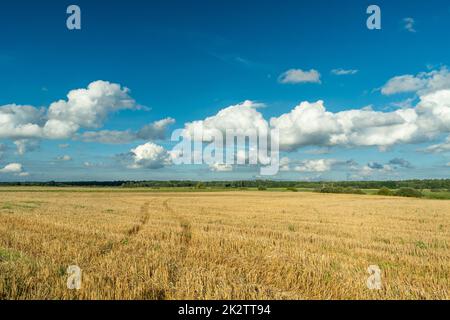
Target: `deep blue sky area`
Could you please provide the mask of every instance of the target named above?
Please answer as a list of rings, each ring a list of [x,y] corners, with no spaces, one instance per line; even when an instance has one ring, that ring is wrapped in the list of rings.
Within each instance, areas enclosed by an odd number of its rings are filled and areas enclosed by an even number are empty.
[[[363,1],[351,0],[287,1],[223,0],[155,1],[132,0],[126,1],[25,1],[3,1],[0,5],[0,107],[12,104],[29,105],[46,110],[54,101],[67,100],[68,91],[87,87],[92,81],[103,80],[129,88],[129,94],[141,107],[109,113],[102,125],[94,130],[136,130],[149,123],[169,117],[177,121],[167,129],[183,128],[187,123],[213,116],[222,109],[249,100],[264,103],[266,107],[257,109],[267,120],[289,112],[303,101],[323,100],[327,111],[335,113],[345,110],[359,110],[370,105],[373,111],[388,112],[401,108],[414,108],[423,96],[430,93],[428,89],[383,94],[383,88],[391,78],[408,75],[427,82],[433,72],[444,74],[441,89],[450,89],[447,68],[450,64],[450,2],[442,0],[420,1]],[[258,170],[243,168],[214,172],[206,166],[166,166],[156,169],[151,166],[134,167],[125,165],[118,159],[146,141],[129,141],[119,144],[83,141],[73,136],[60,139],[36,137],[26,152],[19,152],[14,142],[25,137],[2,135],[0,130],[0,181],[31,180],[197,179],[250,179],[258,176]],[[449,133],[444,124],[442,130],[431,137],[405,140],[387,147],[344,145],[329,146],[309,144],[281,154],[291,160],[291,170],[279,174],[276,179],[371,179],[446,178],[450,171],[450,146],[436,152],[424,152],[428,147],[444,144]],[[318,71],[321,81],[299,81],[285,84],[279,79],[289,70]],[[67,30],[66,25],[66,7],[76,3],[81,9],[82,30]],[[376,3],[381,9],[381,30],[370,30],[366,27],[367,7]],[[310,169],[306,161],[328,160],[328,171]],[[172,144],[166,139],[151,141],[169,150]],[[1,170],[11,163],[21,164],[21,170]],[[404,159],[410,165],[400,166],[389,162],[393,159]],[[358,164],[358,168],[340,165],[351,160]],[[80,126],[78,134],[94,129]],[[348,72],[344,75],[336,75],[335,69]]]

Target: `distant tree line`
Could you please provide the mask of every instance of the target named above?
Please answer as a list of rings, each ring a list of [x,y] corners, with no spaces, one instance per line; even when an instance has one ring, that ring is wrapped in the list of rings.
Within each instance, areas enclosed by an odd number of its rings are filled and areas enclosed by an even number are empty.
[[[305,188],[318,189],[326,187],[333,188],[345,188],[349,191],[352,189],[378,189],[385,188],[392,189],[411,188],[420,190],[425,189],[431,189],[435,190],[440,189],[450,190],[450,179],[428,179],[426,180],[379,181],[339,181],[335,182],[329,181],[312,182],[298,181],[255,180],[229,181],[195,181],[191,180],[151,181],[92,181],[58,182],[53,181],[43,182],[0,182],[0,186],[37,186],[60,187],[113,187],[136,188],[146,187],[147,188],[175,188],[179,187],[205,189],[203,188],[227,188],[234,189],[257,188],[261,189],[274,188]]]
[[[412,188],[401,188],[391,194],[396,196],[411,197],[419,198],[423,197],[423,196],[422,192],[416,189]],[[380,191],[384,189],[380,189],[378,193],[380,194],[381,193],[385,195],[389,195],[390,194],[386,194],[386,189],[383,190],[385,191]]]

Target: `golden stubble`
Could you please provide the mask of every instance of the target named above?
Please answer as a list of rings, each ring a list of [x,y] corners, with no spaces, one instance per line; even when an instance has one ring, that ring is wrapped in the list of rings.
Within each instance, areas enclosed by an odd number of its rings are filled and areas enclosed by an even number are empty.
[[[450,241],[450,201],[442,201],[373,196],[275,192],[212,192],[186,193],[95,191],[84,189],[42,192],[35,188],[29,191],[0,192],[0,299],[449,299]],[[66,285],[67,277],[66,270],[69,265],[78,265],[82,270],[82,289],[69,291]],[[382,290],[369,290],[366,285],[368,265],[378,265],[382,272]]]

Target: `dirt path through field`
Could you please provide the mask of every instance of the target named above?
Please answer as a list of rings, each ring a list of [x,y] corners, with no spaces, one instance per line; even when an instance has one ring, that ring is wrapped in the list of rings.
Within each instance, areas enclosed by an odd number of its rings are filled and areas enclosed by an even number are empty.
[[[189,221],[186,217],[183,217],[174,210],[169,204],[171,199],[170,198],[163,200],[163,205],[166,211],[176,219],[180,225],[181,231],[178,233],[179,243],[178,249],[171,259],[170,259],[168,264],[169,270],[169,281],[175,291],[176,287],[185,264],[186,257],[187,257],[192,235],[191,225]]]

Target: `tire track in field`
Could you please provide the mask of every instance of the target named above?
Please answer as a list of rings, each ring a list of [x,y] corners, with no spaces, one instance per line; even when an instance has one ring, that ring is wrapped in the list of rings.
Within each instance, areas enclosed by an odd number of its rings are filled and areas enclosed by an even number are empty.
[[[149,206],[150,204],[147,200],[140,208],[140,214],[141,216],[139,222],[125,232],[125,236],[119,241],[113,242],[109,242],[99,248],[99,256],[103,256],[109,254],[113,249],[119,245],[127,242],[139,234],[143,227],[147,224],[150,217],[149,210]]]
[[[139,223],[135,225],[126,232],[127,236],[136,236],[140,231],[148,222],[150,216],[149,215],[149,202],[147,201],[142,205],[140,209],[141,217]]]
[[[188,252],[191,243],[192,235],[192,230],[190,222],[186,219],[175,212],[169,205],[170,198],[163,201],[163,205],[164,209],[170,214],[174,216],[179,222],[181,227],[181,232],[178,233],[179,243],[179,249],[175,251],[175,253],[170,259],[168,263],[169,282],[175,291],[176,284],[179,280],[181,273],[181,269],[184,267]]]

